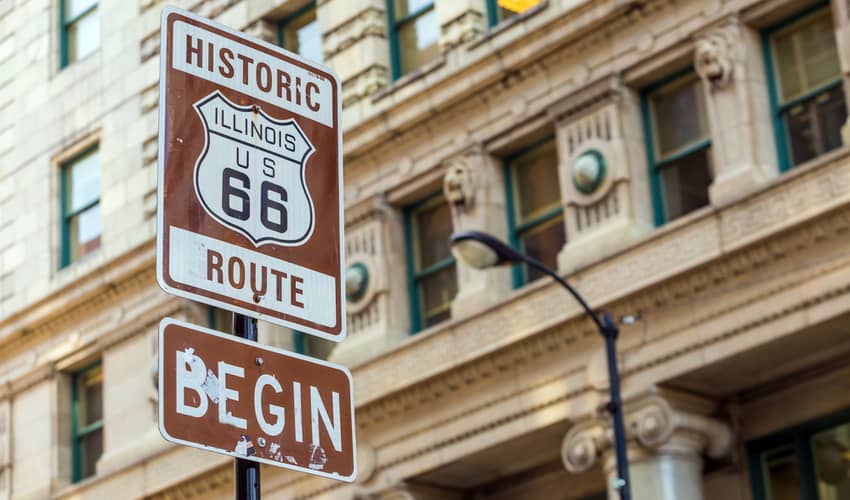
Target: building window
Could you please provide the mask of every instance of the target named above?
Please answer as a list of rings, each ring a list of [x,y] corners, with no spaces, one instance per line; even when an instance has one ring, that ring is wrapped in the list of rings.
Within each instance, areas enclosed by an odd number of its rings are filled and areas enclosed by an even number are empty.
[[[490,27],[496,26],[501,22],[523,13],[540,4],[543,0],[487,0],[487,9],[488,23]]]
[[[100,207],[101,184],[99,155],[96,147],[85,152],[80,156],[62,165],[61,177],[62,239],[61,266],[64,267],[78,260],[82,257],[98,249],[101,245],[102,222]]]
[[[840,67],[830,9],[825,8],[769,30],[766,35],[767,62],[775,129],[781,169],[785,170],[841,146],[840,129],[847,117]]]
[[[708,188],[712,181],[711,153],[710,149],[711,143],[702,83],[693,71],[644,92],[644,113],[647,142],[647,152],[650,171],[650,179],[656,224],[660,225],[709,204]]]
[[[411,323],[413,332],[426,328],[449,318],[451,302],[457,292],[457,278],[455,261],[449,249],[449,238],[452,232],[452,222],[450,208],[443,195],[434,195],[407,209],[405,219],[411,306]]]
[[[750,466],[754,500],[786,500],[802,498],[814,500],[850,500],[850,414],[843,412],[758,441],[749,446]]]
[[[557,269],[557,255],[566,242],[566,235],[560,186],[557,168],[558,156],[554,138],[549,138],[507,158],[505,164],[510,236],[513,246],[527,255],[538,260],[551,269]],[[540,278],[542,274],[536,269],[525,265],[514,267],[514,283],[517,287]]]
[[[314,358],[326,360],[330,355],[336,346],[334,342],[325,340],[313,335],[293,330],[292,332],[293,338],[293,345],[295,352],[309,356]]]
[[[85,57],[95,51],[100,46],[100,28],[97,0],[61,0],[60,4],[61,28],[61,67],[66,66]]]
[[[96,464],[103,451],[103,375],[101,363],[97,363],[75,373],[72,378],[72,480],[77,482],[95,474]]]
[[[316,12],[315,2],[310,2],[304,7],[295,12],[292,16],[287,17],[280,25],[280,43],[282,47],[315,62],[323,63],[322,44],[322,35]]]
[[[436,59],[440,54],[438,44],[440,29],[436,16],[433,1],[423,0],[387,0],[389,24],[391,56],[392,76],[396,79]]]

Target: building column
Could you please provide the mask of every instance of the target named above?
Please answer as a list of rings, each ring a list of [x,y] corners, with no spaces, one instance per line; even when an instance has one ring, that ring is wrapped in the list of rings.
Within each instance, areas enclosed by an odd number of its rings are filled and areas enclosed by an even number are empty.
[[[444,195],[451,208],[454,232],[469,230],[483,231],[503,239],[507,239],[507,224],[505,216],[505,196],[501,166],[480,148],[447,160],[443,186]],[[458,283],[458,292],[451,306],[453,318],[465,316],[497,302],[510,292],[511,288],[510,268],[495,268],[482,271],[471,267],[459,259],[457,263]]]
[[[702,80],[711,135],[713,160],[713,181],[709,189],[710,202],[715,206],[722,205],[747,195],[778,174],[778,165],[773,137],[773,127],[768,100],[768,91],[759,33],[743,24],[737,17],[730,17],[697,36],[695,51],[695,68]]]
[[[626,404],[625,413],[626,419],[631,493],[634,500],[703,500],[702,454],[719,459],[730,452],[733,442],[731,429],[719,420],[706,416],[714,411],[715,406],[711,401],[683,393],[668,391],[657,391],[641,399]],[[562,459],[568,471],[576,474],[584,472],[600,460],[606,473],[609,500],[619,500],[619,495],[613,488],[613,482],[616,477],[616,462],[611,425],[597,417],[577,423],[567,434],[562,444]]]

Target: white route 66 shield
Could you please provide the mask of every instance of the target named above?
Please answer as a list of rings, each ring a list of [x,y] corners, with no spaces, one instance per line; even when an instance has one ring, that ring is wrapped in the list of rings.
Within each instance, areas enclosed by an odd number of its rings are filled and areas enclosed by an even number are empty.
[[[313,232],[315,216],[313,202],[306,186],[305,175],[306,162],[315,149],[294,119],[277,120],[268,115],[259,106],[240,106],[231,102],[217,90],[193,105],[205,129],[205,147],[195,164],[194,179],[196,193],[207,212],[219,222],[247,236],[255,246],[271,243],[287,246],[297,246],[306,242]]]

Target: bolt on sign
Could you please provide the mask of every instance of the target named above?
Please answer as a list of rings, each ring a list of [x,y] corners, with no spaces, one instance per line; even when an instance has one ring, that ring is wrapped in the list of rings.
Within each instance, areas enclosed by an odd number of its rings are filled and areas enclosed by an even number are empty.
[[[351,374],[345,367],[268,347],[250,341],[165,317],[159,325],[159,428],[162,435],[171,442],[294,470],[350,482],[354,480],[356,473],[354,415]]]
[[[169,293],[297,329],[329,340],[340,341],[345,337],[342,229],[340,93],[340,81],[331,71],[274,46],[176,8],[165,7],[162,14],[161,45],[157,275],[160,286]]]

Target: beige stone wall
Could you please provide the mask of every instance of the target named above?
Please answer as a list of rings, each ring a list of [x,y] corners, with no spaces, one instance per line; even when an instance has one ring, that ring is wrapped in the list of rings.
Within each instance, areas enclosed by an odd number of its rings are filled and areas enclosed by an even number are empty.
[[[589,420],[608,396],[600,339],[561,289],[541,281],[514,291],[506,270],[478,274],[460,265],[460,292],[450,320],[411,337],[402,211],[419,197],[444,188],[444,173],[460,165],[481,177],[470,185],[475,204],[453,207],[453,227],[506,234],[502,158],[534,137],[556,135],[568,239],[558,266],[593,305],[622,314],[642,311],[640,323],[623,329],[621,352],[625,396],[631,403],[669,383],[698,392],[715,383],[735,395],[754,384],[781,385],[712,411],[711,418],[735,417],[740,440],[752,439],[848,405],[830,391],[842,378],[837,366],[799,382],[775,366],[715,368],[759,351],[768,362],[774,345],[801,351],[800,361],[780,364],[801,371],[848,350],[839,326],[848,316],[850,157],[845,147],[780,176],[770,130],[758,30],[804,7],[806,2],[758,0],[643,2],[549,0],[527,14],[488,30],[482,16],[485,1],[436,0],[442,58],[421,70],[391,83],[385,5],[382,0],[318,0],[324,57],[343,80],[346,226],[348,262],[363,261],[374,274],[373,289],[348,317],[351,338],[331,355],[353,367],[362,478],[352,486],[264,468],[266,498],[430,498],[442,492],[419,482],[537,471],[490,494],[492,498],[518,498],[517,483],[525,493],[560,491],[575,480],[575,497],[605,488],[602,463],[578,479],[565,473],[558,456],[561,440],[575,423]],[[0,463],[0,498],[228,498],[231,486],[231,460],[163,442],[155,428],[153,377],[156,323],[167,314],[205,324],[205,310],[161,293],[153,280],[160,10],[165,1],[101,1],[101,48],[84,60],[59,70],[56,0],[0,1]],[[733,78],[721,85],[703,74],[716,150],[712,205],[661,228],[652,227],[639,93],[647,85],[693,63],[699,42],[720,37],[734,45]],[[59,270],[59,164],[94,142],[100,144],[102,168],[103,248],[82,261]],[[70,372],[99,357],[104,366],[104,452],[95,478],[70,485]],[[184,0],[174,3],[274,42],[274,24],[305,2],[261,0]],[[571,188],[570,166],[582,143],[603,149],[616,163],[599,194],[585,198]],[[746,473],[724,470],[704,478],[705,498],[747,498]],[[262,341],[290,349],[291,332],[261,324]],[[835,1],[838,39],[847,39],[846,5]],[[581,127],[603,122],[610,132],[588,134]],[[801,341],[801,331],[835,349]],[[844,71],[848,72],[846,49],[840,44]],[[802,403],[784,412],[789,397]],[[731,462],[743,460],[739,442]]]

